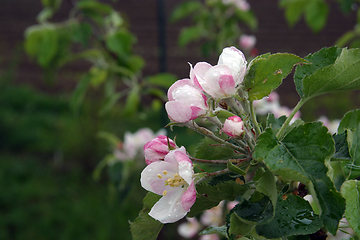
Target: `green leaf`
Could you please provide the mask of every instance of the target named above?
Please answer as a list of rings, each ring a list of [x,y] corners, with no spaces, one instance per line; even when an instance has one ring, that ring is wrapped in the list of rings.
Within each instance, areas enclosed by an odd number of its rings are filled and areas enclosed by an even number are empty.
[[[100,116],[102,116],[110,112],[113,108],[117,102],[122,96],[120,93],[115,93],[106,97],[105,101],[99,112]]]
[[[292,27],[300,20],[302,13],[303,13],[308,2],[308,0],[281,0],[279,4],[281,8],[282,7],[285,8],[285,20],[286,18],[288,24]]]
[[[171,22],[175,22],[180,20],[184,18],[193,13],[194,13],[202,8],[202,4],[200,2],[196,1],[186,1],[188,2],[184,2],[177,6],[170,16],[170,20]]]
[[[108,35],[106,39],[106,44],[107,48],[121,57],[127,57],[131,52],[132,47],[133,45],[136,41],[135,37],[128,31],[124,29],[121,29]]]
[[[341,49],[340,49],[336,47],[332,47],[328,48],[323,48],[317,52],[310,54],[303,59],[307,60],[310,64],[299,66],[296,69],[294,76],[294,80],[296,87],[297,91],[301,98],[304,98],[303,87],[303,82],[302,82],[304,78],[311,75],[317,71],[319,69],[330,65],[334,63],[337,58],[341,53]]]
[[[339,220],[341,219],[344,209],[344,200],[336,190],[332,182],[327,175],[328,169],[325,165],[325,160],[333,155],[335,149],[333,140],[327,129],[320,122],[314,123],[307,123],[294,128],[281,140],[277,139],[272,129],[268,128],[259,138],[253,157],[259,160],[263,160],[272,171],[284,178],[294,181],[298,181],[308,185],[313,193],[314,198],[318,201],[322,211],[321,218],[328,230],[335,235],[337,230]]]
[[[97,1],[91,0],[84,0],[77,2],[77,8],[83,11],[88,14],[98,13],[99,14],[107,15],[111,13],[112,11],[112,10],[111,6]]]
[[[194,26],[190,27],[187,27],[182,29],[178,40],[179,46],[183,47],[190,43],[191,42],[200,39],[202,36],[202,30],[198,28],[200,27]]]
[[[264,194],[269,197],[274,208],[275,205],[276,207],[277,196],[276,179],[274,175],[271,171],[267,169],[260,179],[258,181],[256,185],[256,190]]]
[[[312,0],[308,2],[308,3],[305,10],[305,20],[307,24],[312,30],[312,31],[316,33],[323,29],[326,24],[328,15],[329,13],[329,8],[327,4],[322,0]]]
[[[90,82],[93,87],[97,87],[101,84],[107,79],[108,75],[108,70],[93,66],[89,71],[90,77]]]
[[[225,237],[227,237],[227,228],[224,224],[224,226],[216,227],[209,227],[200,232],[199,235],[215,234],[219,234]]]
[[[266,125],[267,128],[272,128],[272,129],[275,133],[279,130],[286,120],[287,117],[286,116],[282,116],[276,119],[273,113],[269,113],[267,118]]]
[[[357,235],[360,236],[360,185],[360,181],[356,180],[350,180],[344,182],[341,188],[341,193],[345,199],[346,203],[345,216],[350,225]]]
[[[344,130],[350,129],[354,130],[358,128],[358,125],[360,121],[360,109],[356,110],[354,110],[347,112],[341,121],[338,128],[338,134],[344,133],[346,131]]]
[[[191,207],[191,211],[186,215],[189,217],[195,217],[198,213],[216,206],[223,200],[233,201],[237,196],[241,196],[250,188],[246,185],[241,185],[237,183],[233,180],[229,181],[221,182],[215,185],[211,185],[206,183],[201,183],[196,185],[197,196],[195,204]]]
[[[138,86],[134,86],[136,87],[133,87],[128,95],[126,100],[126,104],[124,110],[123,109],[123,114],[127,116],[132,116],[137,112],[139,104],[140,104],[140,89]]]
[[[231,213],[230,220],[230,222],[228,230],[229,234],[233,234],[233,235],[237,236],[239,235],[244,236],[251,232],[255,225],[243,222],[240,218],[236,213]]]
[[[347,160],[347,161],[351,160],[351,158],[349,154],[349,152],[347,140],[347,136],[346,131],[340,134],[333,135],[333,138],[335,142],[335,153],[332,157],[332,159],[339,160]]]
[[[220,145],[216,142],[208,138],[205,138],[197,145],[195,153],[195,158],[211,160],[230,159],[234,159],[238,158],[239,155],[235,153],[233,149]]]
[[[80,80],[73,92],[71,98],[70,105],[72,109],[75,113],[77,113],[84,100],[87,90],[90,84],[90,74],[85,74]]]
[[[281,238],[290,236],[295,235],[305,235],[313,233],[320,229],[322,226],[322,222],[319,217],[313,211],[309,203],[309,202],[298,196],[291,194],[287,196],[286,200],[282,199],[281,194],[278,198],[276,207],[276,211],[274,219],[270,222],[264,225],[256,225],[256,231],[259,235],[269,239]]]
[[[311,63],[316,65],[307,71],[304,71],[300,66],[299,70],[302,74],[295,72],[295,82],[297,90],[300,96],[304,101],[321,94],[338,91],[360,89],[360,74],[358,70],[360,67],[360,49],[349,49],[343,48],[339,56],[337,50],[333,48],[328,49],[323,49],[315,56],[309,56],[314,62],[310,60]],[[319,63],[319,59],[325,59],[324,63]],[[320,64],[320,67],[317,67],[316,64]],[[331,63],[333,59],[337,59],[332,63]]]
[[[85,22],[81,22],[81,23],[73,25],[72,37],[75,42],[77,42],[81,43],[84,47],[88,47],[89,43],[89,40],[93,33],[92,28],[90,24]]]
[[[336,45],[339,47],[345,47],[350,41],[356,37],[355,32],[351,30],[352,31],[349,31],[345,33],[339,38],[337,40],[335,44]]]
[[[358,127],[354,130],[348,129],[347,132],[347,140],[349,151],[350,157],[351,155],[351,160],[346,162],[344,161],[342,164],[342,166],[345,176],[346,179],[354,179],[360,177],[360,121]]]
[[[49,7],[55,9],[57,9],[60,5],[62,1],[63,0],[41,0],[43,6],[45,7]]]
[[[47,20],[52,17],[54,13],[54,9],[49,7],[45,7],[37,16],[37,21],[41,23],[45,22]]]
[[[172,74],[168,73],[161,73],[147,78],[146,80],[149,84],[161,87],[168,88],[177,80],[176,76]]]
[[[341,121],[338,130],[339,134],[342,133],[346,133],[347,145],[348,153],[350,156],[350,160],[342,162],[342,166],[344,174],[346,179],[352,179],[356,178],[360,176],[360,110],[355,110],[347,113]],[[346,149],[342,150],[346,152]]]
[[[230,161],[227,162],[227,167],[229,170],[230,171],[237,174],[246,175],[246,172],[239,168]]]
[[[128,60],[127,63],[127,64],[132,71],[133,73],[137,73],[141,71],[145,64],[145,63],[144,59],[140,56],[136,55],[131,55]]]
[[[275,133],[277,133],[280,129],[282,125],[283,125],[287,118],[286,116],[282,116],[278,118],[275,118],[274,114],[270,113],[267,118],[267,120],[266,124],[267,128],[272,128]],[[293,123],[286,128],[286,130],[284,134],[285,135],[294,128],[305,123],[305,122],[300,119],[296,119]]]
[[[59,47],[59,37],[57,29],[51,25],[41,26],[43,25],[36,25],[38,26],[33,26],[27,29],[25,33],[25,49],[28,54],[36,59],[40,66],[45,68],[49,66],[51,62],[57,54]]]
[[[249,200],[243,199],[243,201],[235,206],[231,211],[239,217],[242,222],[249,224],[264,224],[270,221],[274,217],[274,213],[275,209],[269,197],[257,191],[255,191],[251,196]]]
[[[268,95],[281,84],[282,80],[289,74],[294,66],[301,63],[306,63],[305,60],[295,55],[286,53],[278,53],[274,54],[267,54],[261,55],[257,57],[251,61],[248,67],[248,72],[246,76],[244,81],[245,85],[245,89],[249,92],[249,98],[252,102],[254,100],[258,100]]]
[[[130,227],[133,240],[156,240],[159,233],[163,225],[163,224],[149,216],[148,214],[150,211],[152,207],[161,197],[162,196],[149,192],[143,200],[144,206],[139,215],[135,220],[135,221],[130,223]]]

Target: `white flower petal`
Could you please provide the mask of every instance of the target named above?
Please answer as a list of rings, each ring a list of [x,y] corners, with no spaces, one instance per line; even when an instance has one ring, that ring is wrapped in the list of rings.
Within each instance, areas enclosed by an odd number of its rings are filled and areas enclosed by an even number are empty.
[[[182,206],[181,202],[181,198],[186,189],[178,188],[175,190],[173,187],[174,191],[169,191],[166,196],[163,196],[153,207],[149,213],[150,216],[164,224],[167,223],[171,223],[175,222],[184,217],[187,213]]]
[[[147,190],[153,192],[157,194],[162,195],[164,190],[170,191],[171,187],[169,185],[165,187],[165,180],[174,175],[178,171],[178,167],[175,165],[167,162],[161,161],[157,162],[154,162],[150,164],[142,171],[141,176],[140,182],[142,187]],[[165,176],[164,171],[164,169],[167,173]],[[161,178],[159,176],[160,174]]]

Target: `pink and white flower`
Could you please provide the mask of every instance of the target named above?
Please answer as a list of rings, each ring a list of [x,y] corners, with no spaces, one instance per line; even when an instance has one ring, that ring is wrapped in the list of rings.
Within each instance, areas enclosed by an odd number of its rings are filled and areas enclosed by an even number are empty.
[[[179,235],[185,238],[191,238],[197,235],[200,230],[201,230],[202,226],[196,218],[195,217],[193,218],[186,218],[187,220],[187,222],[182,223],[179,225],[177,230],[178,230]]]
[[[185,216],[195,202],[196,198],[196,193],[193,178],[194,172],[192,163],[186,154],[186,149],[182,147],[178,149],[172,150],[165,156],[164,161],[159,161],[151,163],[142,171],[140,180],[143,188],[149,191],[163,196],[152,208],[149,215],[162,223],[171,223],[177,221]]]
[[[228,67],[230,69],[235,81],[237,87],[242,82],[246,73],[247,66],[247,62],[245,56],[241,51],[236,48],[232,46],[233,47],[230,47],[224,48],[220,56],[219,55],[218,65],[224,65]]]
[[[193,85],[190,79],[182,79],[174,83],[169,89],[167,95],[169,101],[165,105],[166,110],[169,117],[172,121],[181,123],[190,121],[195,119],[202,115],[206,115],[209,110],[207,103],[207,98],[199,88]]]
[[[175,149],[177,148],[176,144],[170,139],[166,136],[164,135],[160,135],[148,142],[144,145],[144,152],[145,160],[148,165],[153,162],[161,160],[164,160],[165,156],[169,153],[170,150]]]
[[[248,0],[222,0],[224,4],[233,4],[239,9],[243,11],[247,11],[250,10],[250,4],[246,1]]]
[[[250,49],[254,48],[254,47],[256,43],[256,37],[253,35],[248,35],[244,34],[240,36],[239,40],[239,44],[242,49],[250,50]]]
[[[243,80],[246,72],[246,65],[247,63],[244,54],[239,50],[234,47],[229,47],[224,49],[219,58],[218,65],[212,66],[208,63],[204,62],[200,62],[195,65],[193,69],[191,65],[190,78],[195,86],[200,88],[212,97],[216,99],[226,98],[235,95],[238,87]]]
[[[143,155],[143,148],[146,143],[158,135],[162,135],[166,134],[166,131],[162,129],[156,133],[154,133],[151,129],[147,128],[142,128],[137,131],[138,132],[133,133],[129,132],[126,132],[124,136],[124,141],[122,145],[121,143],[121,149],[116,149],[114,152],[115,157],[119,160],[123,161],[127,160],[131,160],[135,158],[139,155]]]
[[[240,137],[243,135],[244,131],[244,126],[242,121],[240,117],[236,116],[232,116],[225,120],[224,125],[222,129],[222,131],[226,133],[228,136],[233,137]]]
[[[329,120],[326,116],[322,116],[317,120],[323,122],[323,125],[327,127],[330,133],[333,134],[337,132],[338,127],[340,123],[340,120],[336,119],[337,120]]]

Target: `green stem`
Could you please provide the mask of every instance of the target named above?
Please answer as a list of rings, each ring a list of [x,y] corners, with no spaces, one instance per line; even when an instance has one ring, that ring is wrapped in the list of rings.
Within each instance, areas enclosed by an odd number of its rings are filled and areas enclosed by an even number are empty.
[[[307,100],[300,100],[290,114],[280,129],[276,136],[277,136],[278,139],[282,138],[284,134],[286,129],[289,125],[291,121],[294,116],[306,101]]]
[[[253,106],[253,102],[251,101],[249,105],[250,105],[250,115],[251,121],[255,129],[256,135],[257,138],[261,133],[261,130],[256,118],[255,110]]]
[[[236,159],[220,160],[214,160],[200,159],[189,156],[189,158],[193,161],[204,163],[211,164],[222,164],[226,165],[228,161],[230,161],[235,164],[238,164],[249,159],[249,157],[242,159]]]
[[[218,117],[214,116],[216,117],[207,117],[208,121],[214,124],[220,129],[222,129],[222,124],[220,120],[219,121]]]
[[[231,148],[244,154],[245,154],[249,153],[244,149],[240,147],[230,143],[216,136],[209,130],[205,128],[199,126],[193,121],[185,124],[186,126],[195,131],[219,143]]]

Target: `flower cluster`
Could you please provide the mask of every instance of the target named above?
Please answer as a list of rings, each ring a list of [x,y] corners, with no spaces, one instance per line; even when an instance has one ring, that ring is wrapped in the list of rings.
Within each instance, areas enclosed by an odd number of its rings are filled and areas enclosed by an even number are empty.
[[[208,97],[216,100],[229,98],[235,95],[246,74],[246,67],[247,63],[244,54],[239,50],[234,47],[229,47],[224,49],[218,60],[218,64],[213,66],[205,62],[200,62],[190,69],[190,78],[179,80],[170,87],[167,94],[169,100],[165,105],[166,110],[170,119],[174,122],[184,123],[202,116],[206,116],[210,115],[211,109],[208,102]]]
[[[185,147],[178,148],[172,140],[167,140],[165,136],[159,136],[143,146],[144,150],[147,167],[142,171],[140,181],[143,188],[151,192],[162,195],[161,199],[154,205],[149,213],[150,216],[162,223],[171,223],[177,221],[185,216],[190,210],[196,199],[196,193],[193,178],[194,173],[192,161],[188,158]]]

